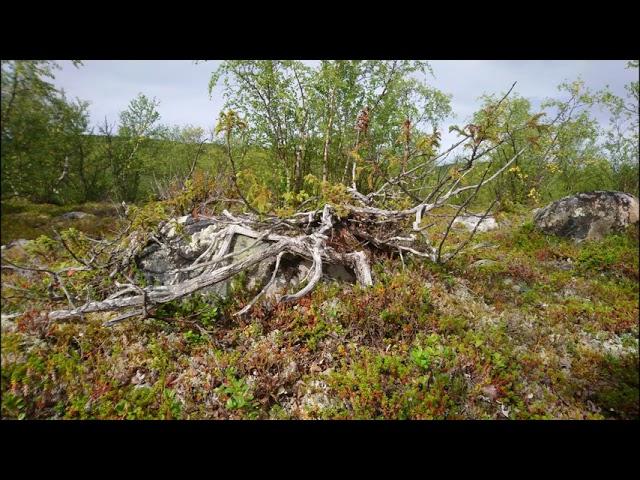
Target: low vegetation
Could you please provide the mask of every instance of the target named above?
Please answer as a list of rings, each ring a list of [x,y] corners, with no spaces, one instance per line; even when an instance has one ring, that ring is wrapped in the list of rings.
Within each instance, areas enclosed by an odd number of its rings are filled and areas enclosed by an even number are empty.
[[[157,100],[139,94],[120,115],[118,123],[90,129],[86,102],[71,102],[51,84],[57,64],[46,61],[2,61],[2,260],[1,417],[16,419],[639,419],[639,233],[637,223],[624,231],[580,243],[539,232],[532,223],[532,209],[574,192],[613,189],[638,195],[638,82],[628,85],[625,99],[605,90],[592,92],[580,81],[560,85],[560,96],[543,101],[538,111],[512,87],[503,94],[485,96],[467,125],[450,127],[460,140],[442,147],[442,124],[451,112],[449,96],[428,85],[429,63],[420,61],[322,61],[316,68],[297,61],[222,61],[209,86],[224,85],[226,104],[210,137],[200,128],[160,125]],[[307,277],[276,300],[262,298],[263,288],[248,281],[251,269],[270,261],[271,287],[285,255],[310,262]],[[195,275],[164,286],[146,276],[136,258],[150,245],[181,256]],[[211,237],[187,254],[175,248],[174,238],[188,239],[188,227],[204,222]],[[327,264],[352,271],[357,284],[330,282],[321,275]],[[469,230],[454,220],[493,216],[500,228]],[[269,247],[230,251],[237,234],[269,243]],[[226,298],[202,293],[204,287],[230,281]],[[598,107],[610,113],[611,125],[603,129],[593,113]]]
[[[202,419],[239,418],[286,419],[324,418],[489,419],[638,419],[638,231],[635,227],[626,233],[580,244],[535,232],[524,213],[500,213],[499,220],[510,227],[477,235],[472,246],[445,267],[415,258],[381,260],[374,268],[375,286],[365,287],[325,282],[294,306],[277,305],[272,311],[258,306],[248,318],[231,317],[253,295],[238,284],[229,299],[195,296],[163,306],[152,319],[127,321],[110,328],[103,327],[104,314],[88,314],[85,322],[48,324],[38,321],[37,310],[47,308],[46,295],[47,285],[22,279],[18,291],[3,288],[3,314],[27,308],[32,312],[15,320],[3,320],[2,349],[2,414],[3,418]],[[27,248],[49,265],[69,261],[62,249],[50,249],[44,236]],[[88,278],[69,277],[68,288],[80,290]],[[18,258],[21,248],[13,248],[11,253]],[[3,273],[3,283],[13,280]]]
[[[60,231],[73,227],[89,235],[98,237],[107,235],[115,230],[117,225],[117,209],[115,205],[95,202],[73,205],[33,204],[23,199],[15,199],[2,202],[0,242],[5,245],[14,240],[20,239],[33,240],[42,235],[54,236],[56,230]],[[89,215],[83,218],[75,219],[67,219],[61,216],[73,211],[80,211]]]

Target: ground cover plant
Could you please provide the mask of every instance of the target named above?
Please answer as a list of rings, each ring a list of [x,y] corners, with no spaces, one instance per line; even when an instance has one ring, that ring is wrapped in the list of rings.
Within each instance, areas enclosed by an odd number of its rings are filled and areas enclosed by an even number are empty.
[[[616,125],[634,118],[626,113],[637,108],[637,82],[629,86],[629,99],[617,98],[607,91],[591,92],[578,82],[561,85],[559,97],[544,102],[538,112],[509,85],[501,94],[484,97],[470,124],[451,127],[460,140],[448,147],[441,146],[441,122],[450,112],[449,97],[416,78],[430,73],[429,63],[404,61],[323,61],[316,70],[296,61],[227,61],[213,74],[210,85],[223,84],[228,100],[208,140],[202,130],[161,126],[155,100],[139,95],[121,115],[117,127],[107,123],[96,132],[87,132],[86,104],[70,102],[48,82],[56,68],[51,62],[3,61],[1,417],[21,419],[638,419],[639,235],[637,222],[597,240],[578,241],[541,232],[534,224],[533,210],[570,193],[611,188],[637,194],[637,120],[630,130],[599,131],[589,109],[598,105],[608,108]],[[138,258],[152,246],[183,256],[182,272],[196,272],[163,285],[149,278]],[[306,277],[267,296],[280,273],[291,261],[308,261]],[[333,281],[324,274],[327,267],[343,267],[354,276],[354,283]],[[191,226],[205,223],[209,243],[197,243]],[[197,246],[189,253],[175,253],[176,238]],[[240,251],[232,247],[238,235],[256,241]],[[229,285],[224,297],[205,289],[224,282]],[[257,267],[267,272],[261,282],[252,282]],[[497,229],[479,228],[488,219],[497,221]]]

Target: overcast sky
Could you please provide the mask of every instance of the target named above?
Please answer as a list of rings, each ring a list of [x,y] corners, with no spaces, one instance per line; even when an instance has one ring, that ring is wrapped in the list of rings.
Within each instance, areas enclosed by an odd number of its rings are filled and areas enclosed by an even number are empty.
[[[208,91],[208,82],[219,61],[198,63],[182,60],[170,61],[98,60],[84,62],[84,66],[77,68],[68,61],[60,61],[63,70],[57,72],[55,83],[70,97],[89,101],[92,126],[102,123],[105,117],[111,122],[116,122],[119,114],[139,92],[160,101],[159,109],[162,123],[173,125],[193,124],[209,131],[216,121],[223,103],[221,86],[217,87],[210,99]],[[557,86],[565,80],[574,80],[581,77],[590,88],[599,89],[609,85],[615,94],[624,95],[624,85],[637,79],[637,71],[625,69],[626,61],[616,60],[595,61],[583,60],[522,61],[496,60],[445,61],[438,60],[431,63],[435,77],[428,78],[428,82],[444,92],[452,95],[452,107],[456,116],[445,123],[464,123],[479,106],[479,97],[486,93],[501,93],[506,91],[514,81],[518,82],[515,91],[537,104],[544,98],[557,95]],[[454,137],[444,131],[443,146],[450,144]],[[606,116],[601,113],[601,119],[606,121]]]

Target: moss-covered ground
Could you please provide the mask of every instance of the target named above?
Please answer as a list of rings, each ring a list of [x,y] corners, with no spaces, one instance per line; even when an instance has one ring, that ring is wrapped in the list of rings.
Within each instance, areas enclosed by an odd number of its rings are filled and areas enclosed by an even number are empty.
[[[281,305],[272,310],[258,306],[248,318],[231,317],[253,295],[238,286],[230,300],[198,297],[162,307],[154,319],[127,321],[109,329],[102,326],[105,315],[86,316],[86,322],[49,324],[38,321],[38,312],[54,305],[46,297],[46,277],[20,277],[10,272],[3,273],[3,313],[28,310],[15,320],[2,320],[2,418],[144,419],[637,419],[639,398],[638,339],[638,228],[599,241],[576,244],[569,240],[543,235],[533,230],[528,212],[500,214],[501,229],[476,235],[469,248],[444,267],[413,257],[381,259],[374,265],[375,285],[370,288],[327,282],[295,305]],[[52,218],[63,212],[49,206],[41,223],[18,224],[17,219],[42,215],[34,206],[2,208],[2,241],[46,235]],[[37,258],[43,263],[60,265],[70,260],[43,237],[34,246],[11,249],[14,261]],[[67,279],[71,292],[82,292],[89,273],[80,273]],[[89,211],[85,205],[67,209]],[[5,288],[7,282],[19,289]]]
[[[33,204],[23,200],[15,200],[1,202],[1,225],[0,242],[4,245],[13,240],[22,239],[31,240],[43,235],[54,236],[54,230],[62,230],[73,227],[90,235],[99,236],[107,234],[114,229],[114,222],[116,214],[116,209],[114,205],[103,203],[88,203],[77,205],[67,205],[61,206],[50,204]],[[74,211],[80,211],[91,215],[76,220],[61,218],[61,215]]]

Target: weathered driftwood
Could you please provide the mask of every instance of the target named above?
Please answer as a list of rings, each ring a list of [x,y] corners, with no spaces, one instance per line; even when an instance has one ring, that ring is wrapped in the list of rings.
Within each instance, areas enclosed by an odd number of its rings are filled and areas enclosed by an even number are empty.
[[[248,213],[234,215],[227,211],[216,217],[199,216],[211,221],[212,228],[206,249],[186,252],[187,263],[169,272],[176,281],[169,284],[141,287],[130,280],[125,284],[116,284],[117,290],[109,292],[103,300],[89,301],[78,307],[73,306],[72,300],[66,292],[71,308],[49,312],[49,320],[62,321],[94,312],[124,311],[108,323],[110,325],[138,315],[146,317],[154,307],[195,293],[258,266],[272,268],[271,274],[262,289],[238,314],[245,314],[273,285],[286,253],[312,263],[304,284],[297,292],[282,296],[279,301],[294,301],[309,293],[321,279],[324,265],[339,265],[349,268],[361,285],[372,285],[371,253],[381,250],[398,254],[404,264],[404,253],[441,263],[450,260],[469,242],[493,205],[482,214],[475,214],[480,220],[466,240],[449,250],[443,249],[455,218],[468,213],[467,207],[483,186],[497,178],[515,162],[531,145],[524,146],[496,170],[491,168],[491,162],[482,163],[477,161],[508,141],[514,132],[506,132],[502,137],[488,142],[486,137],[477,134],[478,126],[471,125],[460,131],[463,139],[441,153],[407,168],[403,163],[402,173],[386,180],[379,188],[365,195],[358,191],[355,181],[347,191],[351,196],[351,201],[335,206],[325,204],[321,209],[298,212],[285,219]],[[122,276],[148,241],[167,246],[163,237],[145,237],[139,232],[127,232],[130,240],[125,251],[109,250],[113,253],[100,268],[108,268],[111,278]],[[420,185],[421,180],[434,173],[440,161],[461,145],[469,146],[470,150],[454,175],[450,172],[438,176],[427,194]],[[455,208],[442,239],[435,245],[425,231],[433,225],[424,225],[423,219],[442,206]],[[389,198],[411,200],[413,207],[397,210],[384,208]],[[230,247],[238,234],[256,240],[254,244],[235,251]],[[479,165],[485,165],[481,178],[475,185],[463,185],[463,181]],[[567,107],[559,113],[553,123],[570,117],[572,111]],[[96,254],[88,261],[80,261],[84,268],[95,268]],[[557,131],[547,149],[541,155],[546,157],[557,138]],[[462,193],[467,198],[459,204],[455,204]],[[256,244],[266,242],[266,248],[255,248]],[[230,146],[228,156],[235,172]],[[236,183],[239,197],[247,203]],[[60,272],[47,272],[58,279]],[[246,205],[249,211],[257,213],[251,205]]]
[[[261,222],[249,216],[236,217],[226,211],[224,216],[229,224],[218,232],[216,241],[185,270],[201,270],[200,275],[177,284],[141,288],[131,284],[122,285],[122,289],[104,300],[86,303],[77,308],[49,312],[49,319],[56,321],[65,320],[89,313],[115,311],[134,308],[136,313],[125,314],[122,319],[139,314],[146,315],[150,307],[181,298],[228,279],[268,259],[277,259],[273,275],[275,276],[282,253],[289,253],[312,261],[311,274],[306,285],[296,293],[283,296],[280,301],[294,301],[309,293],[318,283],[322,275],[323,263],[337,264],[347,266],[353,271],[358,282],[363,285],[373,285],[370,265],[366,253],[362,250],[345,253],[338,252],[327,245],[328,235],[333,229],[335,216],[330,205],[325,205],[322,211],[301,212],[288,220],[273,219]],[[403,210],[387,210],[366,206],[345,205],[345,207],[352,215],[365,217],[374,223],[385,222],[398,222],[407,217],[415,216],[413,230],[419,233],[422,218],[426,213],[447,203],[449,199],[468,189],[480,187],[475,185],[470,187],[452,188],[433,203],[421,203],[412,208]],[[417,239],[415,235],[395,235],[383,240],[368,234],[363,228],[361,235],[377,247],[399,252],[406,252],[435,261],[440,261],[440,250],[430,245],[424,250],[419,250],[410,245]],[[240,252],[230,254],[229,249],[235,235],[275,242],[267,248],[253,253],[237,261],[232,261]],[[279,226],[291,230],[291,226],[300,226],[306,223],[307,228],[311,227],[311,233],[298,235],[269,233]],[[133,257],[135,248],[129,247],[123,256],[124,260],[119,265],[122,269]],[[522,150],[498,172],[505,170],[521,154]],[[270,228],[259,230],[259,222]],[[257,297],[249,303],[248,307],[255,303]],[[248,311],[246,306],[239,314]],[[258,295],[262,295],[264,288]]]
[[[284,302],[297,300],[310,292],[321,279],[323,263],[346,266],[353,271],[358,282],[363,285],[373,285],[373,280],[369,260],[364,250],[339,252],[326,244],[334,228],[336,218],[331,206],[327,204],[322,210],[300,212],[287,219],[272,218],[260,219],[249,214],[235,216],[225,210],[222,217],[215,219],[221,226],[210,246],[182,271],[200,271],[197,276],[172,285],[140,287],[133,283],[119,284],[120,289],[104,300],[88,302],[76,308],[69,297],[70,309],[49,312],[48,319],[55,321],[66,320],[89,313],[130,310],[117,318],[110,320],[110,324],[138,315],[147,316],[150,308],[187,296],[213,285],[220,283],[269,259],[275,260],[274,271],[270,280],[261,291],[239,314],[246,313],[273,281],[279,267],[282,254],[287,253],[310,260],[312,264],[307,284],[296,293],[281,296],[280,301]],[[370,206],[373,196],[367,197],[351,188],[353,199],[362,205],[342,205],[361,226],[368,224],[397,224],[410,217],[415,217],[412,227],[413,233],[404,234],[395,227],[388,230],[395,234],[385,238],[379,238],[367,232],[367,228],[361,228],[357,235],[375,247],[397,252],[402,256],[403,252],[426,258],[435,262],[449,259],[441,256],[441,249],[426,242],[421,249],[415,247],[416,234],[422,231],[421,223],[424,216],[432,210],[447,204],[451,199],[468,190],[477,191],[484,184],[494,179],[507,168],[524,152],[524,148],[490,177],[475,185],[459,187],[459,179],[450,183],[447,191],[429,203],[425,201],[405,210],[387,210]],[[236,234],[272,243],[267,247],[237,259],[240,253],[246,253],[251,247],[232,253],[228,252]],[[131,241],[111,273],[112,278],[129,265],[140,246],[135,231]],[[298,233],[304,228],[311,233]]]
[[[313,233],[294,236],[259,232],[250,226],[255,220],[234,217],[227,211],[225,217],[237,223],[224,227],[219,231],[218,240],[192,263],[190,270],[203,269],[197,277],[172,285],[153,286],[142,288],[131,283],[119,285],[121,289],[103,301],[89,302],[77,308],[50,312],[49,320],[65,320],[89,313],[113,311],[135,308],[135,313],[125,314],[124,318],[138,314],[146,313],[148,308],[181,298],[228,279],[239,273],[247,270],[268,259],[277,258],[273,276],[275,276],[282,254],[289,253],[312,261],[311,275],[306,286],[296,293],[283,296],[279,301],[290,301],[297,300],[311,291],[321,278],[323,263],[346,265],[353,270],[358,281],[364,285],[372,285],[371,271],[366,255],[363,251],[340,253],[325,245],[329,237],[325,234],[333,227],[333,215],[328,204],[322,211],[319,225],[314,229]],[[229,249],[235,234],[257,239],[263,239],[274,242],[268,247],[245,256],[237,261],[232,260],[247,249],[230,254]]]

